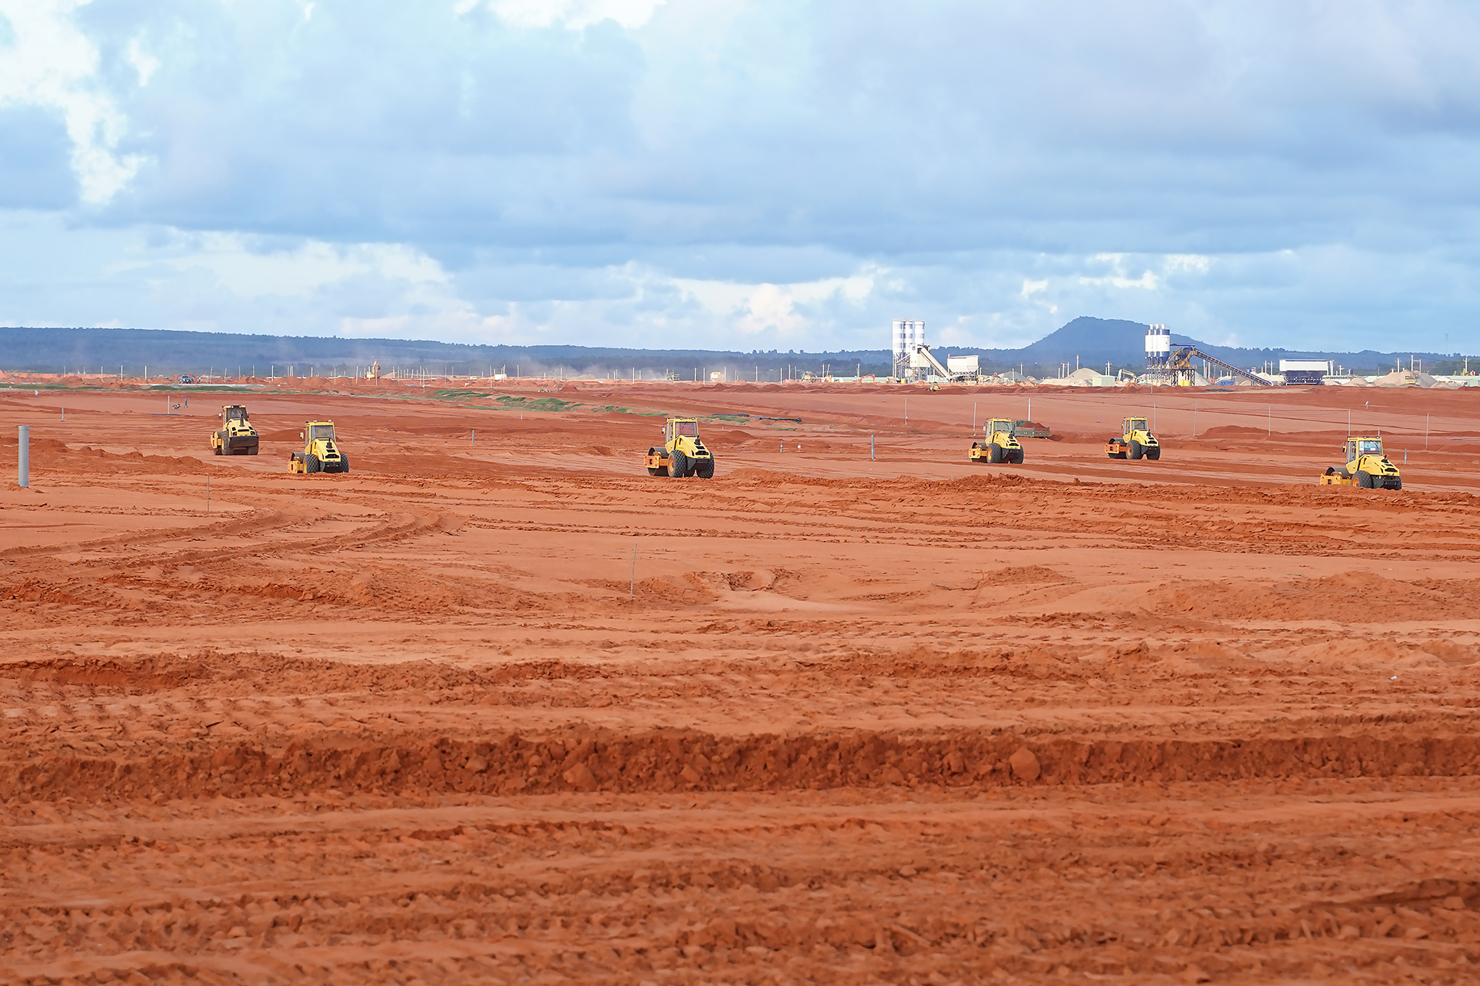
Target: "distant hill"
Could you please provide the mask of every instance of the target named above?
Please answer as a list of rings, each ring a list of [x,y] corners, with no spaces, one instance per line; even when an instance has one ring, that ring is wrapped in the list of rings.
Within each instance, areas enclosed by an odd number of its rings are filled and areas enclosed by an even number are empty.
[[[723,368],[732,378],[779,380],[787,374],[830,367],[838,374],[866,373],[888,374],[891,364],[888,350],[802,353],[689,350],[650,350],[569,346],[536,346],[472,345],[431,341],[279,336],[163,330],[99,328],[16,328],[0,328],[0,369],[41,372],[87,369],[139,376],[147,365],[151,374],[205,373],[280,374],[291,365],[300,376],[315,368],[322,373],[367,366],[378,360],[384,369],[425,367],[429,372],[534,374],[562,370],[568,375],[625,376],[632,372],[651,377],[671,370],[683,380]]]
[[[436,373],[533,375],[563,371],[568,375],[625,376],[633,372],[649,378],[671,371],[684,380],[725,369],[730,379],[776,380],[808,370],[888,375],[892,365],[888,349],[808,353],[670,350],[568,346],[488,346],[424,341],[256,335],[145,329],[0,327],[0,369],[45,372],[83,369],[139,376],[147,364],[152,374],[221,372],[264,375],[291,366],[297,374],[349,371],[379,361],[383,368],[423,368]],[[1019,368],[1038,376],[1056,373],[1060,364],[1138,369],[1144,366],[1145,323],[1085,316],[1076,318],[1033,344],[1016,349],[985,349],[937,345],[937,354],[978,354],[987,369]],[[1238,367],[1259,367],[1286,358],[1331,359],[1344,366],[1368,371],[1390,369],[1410,353],[1336,352],[1278,349],[1249,349],[1214,346],[1173,332],[1173,346],[1191,345]],[[1444,357],[1431,353],[1412,353],[1431,365]]]

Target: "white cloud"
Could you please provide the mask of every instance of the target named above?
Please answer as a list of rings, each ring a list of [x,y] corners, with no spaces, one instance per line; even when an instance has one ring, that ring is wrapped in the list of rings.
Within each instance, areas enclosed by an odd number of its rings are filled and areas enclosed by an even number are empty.
[[[106,204],[134,178],[144,159],[139,155],[119,155],[116,150],[127,124],[98,77],[99,57],[96,47],[73,22],[71,14],[87,0],[0,0],[0,13],[9,23],[15,39],[12,49],[0,52],[0,108],[9,105],[33,106],[61,113],[72,145],[71,164],[83,202],[92,205]]]
[[[488,6],[502,21],[518,27],[548,27],[558,24],[570,29],[578,30],[603,20],[611,20],[628,29],[634,29],[646,24],[665,0],[489,0]],[[477,3],[459,2],[454,9],[460,14],[475,8]]]
[[[135,70],[139,87],[145,87],[161,65],[160,60],[145,52],[139,39],[135,38],[130,40],[126,52],[126,56],[129,63]]]
[[[1101,276],[1080,275],[1077,279],[1078,283],[1083,286],[1112,287],[1119,289],[1137,289],[1153,291],[1158,289],[1161,280],[1151,270],[1145,270],[1140,277],[1132,278],[1124,273],[1126,255],[1118,253],[1100,253],[1091,258],[1094,262],[1111,266],[1113,273]]]
[[[326,287],[354,278],[372,274],[384,280],[400,281],[423,288],[448,284],[447,275],[435,261],[411,247],[399,244],[363,244],[339,246],[321,242],[309,242],[291,250],[260,252],[249,251],[240,235],[218,233],[201,235],[199,249],[163,262],[183,272],[197,267],[211,271],[227,289],[240,298],[251,299],[273,296],[305,298]]]
[[[1213,262],[1210,257],[1194,254],[1174,254],[1166,257],[1164,263],[1164,271],[1171,273],[1191,273],[1204,274],[1208,273]]]
[[[1156,290],[1160,282],[1156,275],[1150,271],[1146,271],[1138,278],[1130,278],[1120,274],[1098,277],[1091,277],[1081,276],[1077,279],[1079,284],[1087,286],[1110,286],[1120,289],[1131,289]]]
[[[859,306],[874,292],[876,270],[869,270],[849,277],[836,277],[783,285],[769,283],[745,284],[724,281],[657,277],[657,281],[666,281],[697,301],[713,314],[728,320],[732,328],[746,336],[772,332],[781,337],[795,337],[804,334],[815,326],[815,321],[796,309],[797,305],[814,305],[832,300]]]
[[[1032,295],[1046,291],[1048,286],[1048,279],[1037,280],[1023,279],[1020,295],[1023,298],[1030,298]]]

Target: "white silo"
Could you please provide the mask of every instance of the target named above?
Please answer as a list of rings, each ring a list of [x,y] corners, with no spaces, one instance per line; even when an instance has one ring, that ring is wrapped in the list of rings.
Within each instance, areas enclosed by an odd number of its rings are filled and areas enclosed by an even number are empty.
[[[1146,365],[1148,369],[1160,369],[1165,367],[1169,360],[1171,347],[1169,331],[1165,325],[1154,324],[1149,326],[1145,338],[1145,349]]]
[[[895,377],[905,377],[910,366],[911,356],[915,351],[917,346],[924,344],[924,323],[920,320],[909,320],[895,319],[892,324],[892,353]]]

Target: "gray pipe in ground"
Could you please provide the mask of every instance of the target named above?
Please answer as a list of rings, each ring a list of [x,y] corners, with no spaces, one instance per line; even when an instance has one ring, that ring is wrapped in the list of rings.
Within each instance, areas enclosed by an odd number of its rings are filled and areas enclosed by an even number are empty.
[[[29,486],[29,426],[21,425],[19,429],[18,442],[18,485],[24,488]]]

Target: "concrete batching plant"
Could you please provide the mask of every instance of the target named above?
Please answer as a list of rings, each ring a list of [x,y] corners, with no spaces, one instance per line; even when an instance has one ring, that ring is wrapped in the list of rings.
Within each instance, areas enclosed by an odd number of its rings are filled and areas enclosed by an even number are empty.
[[[1145,338],[1145,353],[1146,369],[1153,374],[1165,373],[1171,351],[1170,332],[1164,324],[1153,324],[1148,326]]]
[[[923,320],[907,320],[895,319],[892,324],[892,337],[893,377],[903,379],[910,375],[911,359],[918,347],[925,345],[925,333]]]

